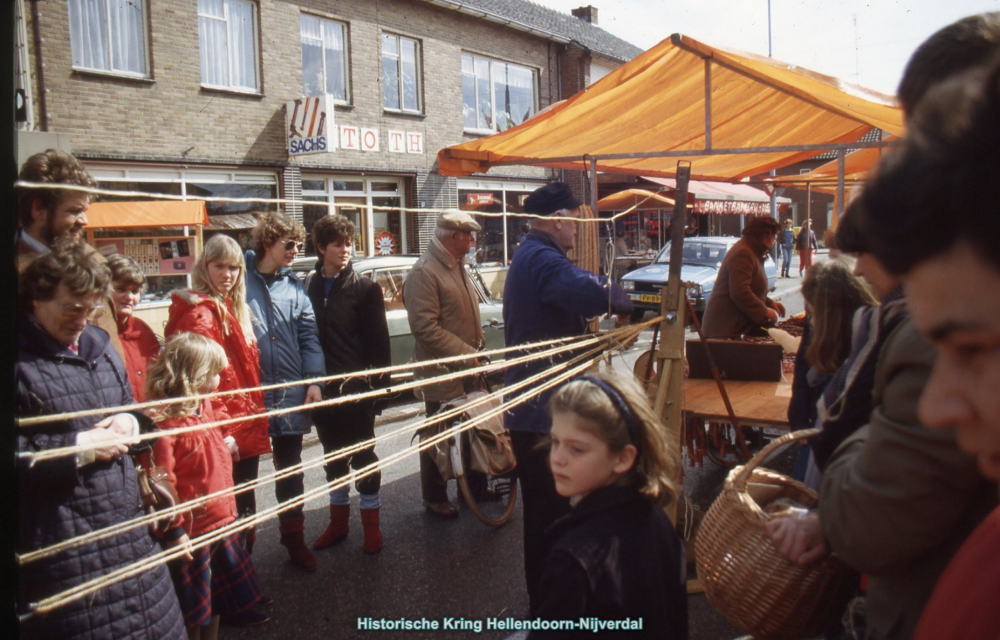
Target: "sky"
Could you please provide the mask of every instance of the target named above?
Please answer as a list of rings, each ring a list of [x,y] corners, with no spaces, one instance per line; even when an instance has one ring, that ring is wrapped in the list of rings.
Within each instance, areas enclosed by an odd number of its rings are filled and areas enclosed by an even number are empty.
[[[907,60],[917,45],[938,29],[962,17],[988,11],[1000,11],[1000,0],[912,0],[905,2],[889,0],[771,0],[771,54],[774,58],[893,95]],[[531,0],[536,3],[567,13],[574,8],[589,4],[598,8],[598,26],[643,49],[648,49],[674,33],[680,33],[713,46],[743,50],[768,56],[768,0]]]

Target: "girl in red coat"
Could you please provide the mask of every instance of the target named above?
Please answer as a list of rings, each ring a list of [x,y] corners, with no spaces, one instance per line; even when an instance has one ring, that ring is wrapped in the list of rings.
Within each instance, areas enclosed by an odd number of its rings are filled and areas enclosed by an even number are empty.
[[[193,550],[189,538],[197,539],[235,521],[237,517],[235,498],[230,493],[181,513],[164,535],[165,547],[184,546],[188,551],[182,562],[171,563],[170,569],[190,638],[214,640],[217,636],[220,614],[233,626],[252,626],[269,622],[269,617],[253,608],[268,601],[261,593],[253,566],[236,533]],[[227,362],[224,350],[217,343],[197,334],[186,332],[170,337],[160,360],[150,366],[146,394],[149,399],[178,398],[178,402],[160,407],[149,412],[162,430],[168,430],[225,420],[229,417],[207,400],[185,400],[188,396],[215,391]],[[160,437],[154,445],[155,461],[166,470],[177,491],[180,502],[184,503],[233,487],[232,459],[237,455],[233,436],[223,437],[221,426]]]
[[[134,316],[135,305],[139,302],[146,283],[145,275],[136,263],[129,257],[119,254],[114,254],[107,259],[107,266],[111,269],[113,283],[112,298],[119,339],[122,345],[127,373],[136,402],[145,401],[144,391],[147,367],[157,358],[160,351],[160,342],[152,330],[145,322]]]
[[[203,252],[192,270],[192,290],[173,292],[165,334],[168,338],[177,332],[188,331],[205,336],[223,347],[229,363],[221,372],[219,390],[226,391],[260,387],[259,353],[251,322],[252,315],[246,303],[245,267],[242,251],[236,241],[224,235],[216,235],[206,242]],[[225,429],[226,434],[234,437],[240,458],[233,464],[233,481],[238,485],[258,477],[259,455],[271,452],[267,417],[253,417],[265,412],[264,395],[260,390],[223,396],[213,401],[234,418],[246,416],[247,421],[231,425]],[[235,496],[239,516],[256,513],[255,491],[248,491]],[[251,553],[255,536],[252,528],[246,536],[247,551]]]

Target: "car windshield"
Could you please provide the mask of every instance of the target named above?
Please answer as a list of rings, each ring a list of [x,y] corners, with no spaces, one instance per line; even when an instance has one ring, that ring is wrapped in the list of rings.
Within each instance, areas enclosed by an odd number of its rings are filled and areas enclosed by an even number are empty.
[[[695,240],[686,240],[683,245],[683,254],[682,263],[688,265],[709,266],[718,268],[728,248],[727,244],[703,242]],[[657,264],[668,264],[670,255],[670,243],[667,243],[655,260]]]

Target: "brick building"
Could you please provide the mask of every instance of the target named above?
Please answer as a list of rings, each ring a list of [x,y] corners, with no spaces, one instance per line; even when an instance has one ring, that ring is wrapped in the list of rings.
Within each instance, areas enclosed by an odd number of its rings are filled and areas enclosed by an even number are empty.
[[[20,79],[28,94],[30,116],[19,135],[20,154],[59,145],[82,159],[103,187],[199,197],[287,198],[326,205],[285,205],[283,209],[310,224],[333,210],[352,217],[359,228],[358,253],[418,253],[426,246],[435,219],[406,209],[456,207],[503,212],[518,211],[524,196],[553,176],[549,169],[509,166],[467,179],[444,178],[436,173],[437,150],[518,124],[551,103],[571,95],[642,51],[596,27],[597,9],[585,6],[568,15],[520,0],[74,0],[63,2],[18,0],[23,38],[19,38]],[[480,242],[480,261],[505,264],[520,226],[514,219],[488,218]],[[257,203],[208,203],[213,228],[227,228],[237,235],[253,221],[247,214],[279,207]],[[301,135],[325,132],[326,153],[290,155],[290,126],[301,120]],[[318,128],[308,110],[329,103]],[[305,96],[330,95],[316,103],[287,104]],[[567,172],[564,178],[582,188],[582,179]]]

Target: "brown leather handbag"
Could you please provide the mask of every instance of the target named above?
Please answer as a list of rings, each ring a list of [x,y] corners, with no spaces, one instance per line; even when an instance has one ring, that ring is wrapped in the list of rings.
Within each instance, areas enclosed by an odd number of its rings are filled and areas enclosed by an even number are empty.
[[[133,459],[136,469],[142,507],[150,514],[177,506],[179,499],[175,487],[169,476],[167,470],[162,467],[155,466],[152,450],[148,449],[139,453],[133,454]],[[150,531],[155,535],[162,535],[179,519],[180,514],[176,513],[172,515],[166,515],[150,523]]]

